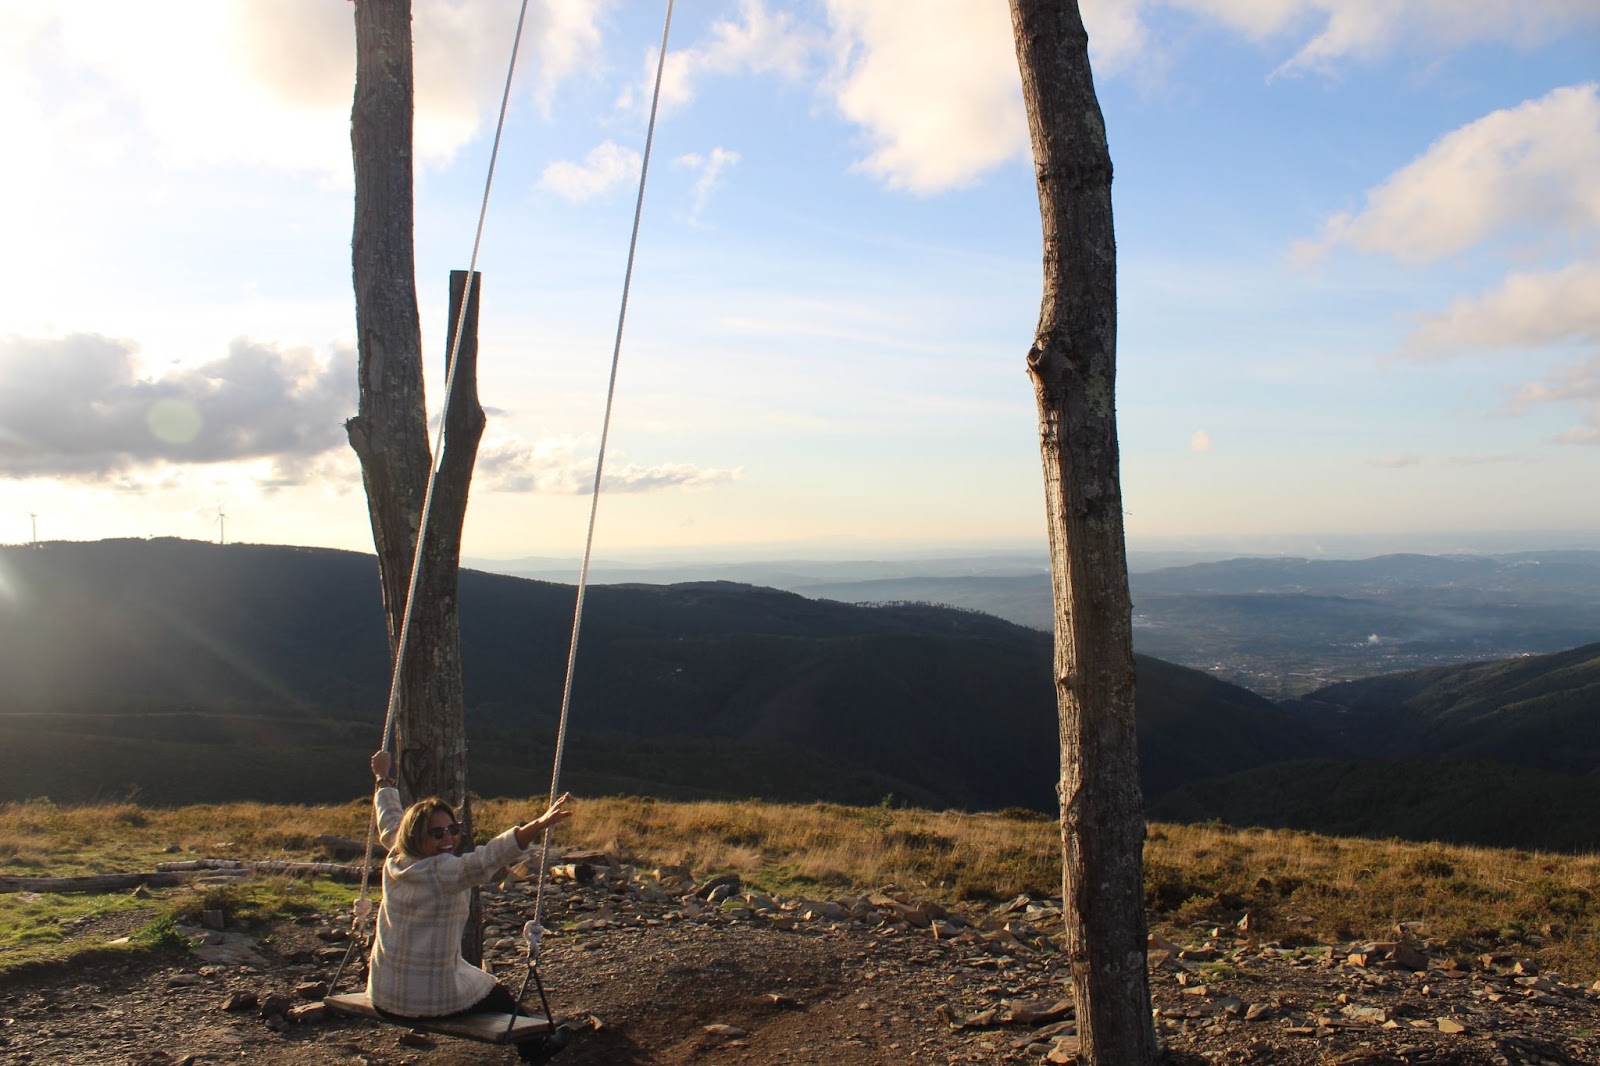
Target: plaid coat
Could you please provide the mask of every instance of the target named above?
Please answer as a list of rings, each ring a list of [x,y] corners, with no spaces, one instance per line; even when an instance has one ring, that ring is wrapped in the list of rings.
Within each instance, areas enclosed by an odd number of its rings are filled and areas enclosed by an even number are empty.
[[[460,954],[460,944],[469,909],[471,886],[488,883],[496,872],[523,856],[511,829],[463,856],[446,854],[417,859],[402,856],[395,848],[402,810],[397,789],[383,787],[374,796],[380,839],[391,852],[383,867],[382,896],[371,954],[367,989],[373,1006],[393,1014],[427,1018],[469,1009],[491,991],[496,982],[492,975],[469,964]]]

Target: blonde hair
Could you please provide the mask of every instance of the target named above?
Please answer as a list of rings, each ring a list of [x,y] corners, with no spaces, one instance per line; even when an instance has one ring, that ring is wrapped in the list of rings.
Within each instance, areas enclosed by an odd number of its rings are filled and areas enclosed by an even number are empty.
[[[434,853],[427,848],[429,820],[435,812],[445,812],[453,823],[458,821],[454,809],[437,796],[423,799],[412,804],[403,814],[397,833],[396,847],[402,856],[415,859],[424,858]]]

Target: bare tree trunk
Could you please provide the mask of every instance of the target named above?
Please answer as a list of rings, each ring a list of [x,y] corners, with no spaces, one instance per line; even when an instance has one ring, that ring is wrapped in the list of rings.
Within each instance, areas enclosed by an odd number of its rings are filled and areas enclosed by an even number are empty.
[[[1026,360],[1038,406],[1055,606],[1055,671],[1062,751],[1060,791],[1067,943],[1076,999],[1081,1061],[1092,1066],[1132,1066],[1156,1061],[1157,1050],[1150,1012],[1142,867],[1143,811],[1138,777],[1134,709],[1134,669],[1114,400],[1116,321],[1115,249],[1111,195],[1112,170],[1102,115],[1093,87],[1084,26],[1076,0],[1010,0],[1035,164],[1043,232],[1044,291],[1036,338]]]
[[[350,443],[360,459],[378,560],[392,658],[397,651],[430,465],[413,248],[412,147],[413,84],[410,0],[358,0],[355,6],[358,70],[351,126],[356,189],[353,267],[358,333],[359,412],[345,424]],[[434,794],[459,807],[468,799],[457,592],[460,540],[471,475],[485,420],[476,391],[476,290],[474,285],[469,328],[462,342],[454,394],[447,410],[444,454],[440,460],[399,687],[394,736],[398,782],[406,802]],[[457,308],[465,273],[452,274],[453,302]]]

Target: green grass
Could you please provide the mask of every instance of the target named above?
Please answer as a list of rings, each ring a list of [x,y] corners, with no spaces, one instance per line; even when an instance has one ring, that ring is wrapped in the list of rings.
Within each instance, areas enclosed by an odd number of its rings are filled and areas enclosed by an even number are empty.
[[[123,894],[60,894],[10,893],[0,896],[0,974],[39,963],[62,961],[87,952],[122,952],[172,949],[174,940],[164,932],[171,926],[171,916],[156,902]],[[93,930],[102,919],[128,916],[128,931],[114,936]],[[129,938],[125,944],[109,943],[124,936]]]

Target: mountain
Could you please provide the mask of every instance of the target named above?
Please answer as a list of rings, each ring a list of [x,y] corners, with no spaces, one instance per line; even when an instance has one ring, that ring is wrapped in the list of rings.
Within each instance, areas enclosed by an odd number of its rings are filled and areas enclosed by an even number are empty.
[[[931,807],[1054,809],[1058,748],[1049,635],[975,612],[920,605],[861,607],[724,581],[677,584],[593,586],[587,600],[564,778],[576,791],[875,803],[887,797]],[[366,754],[380,738],[389,671],[373,556],[316,549],[135,539],[0,550],[0,742],[27,753],[0,782],[0,797],[102,798],[135,792],[148,803],[241,799],[320,801],[361,794]],[[473,784],[483,794],[538,794],[548,776],[572,615],[572,588],[465,570],[461,576],[462,644]],[[1138,700],[1145,789],[1154,796],[1193,779],[1320,751],[1313,729],[1259,696],[1167,663],[1140,658]]]
[[[1600,551],[1566,550],[1484,555],[1386,555],[1366,559],[1240,558],[1161,568],[1130,574],[1136,651],[1191,666],[1272,697],[1299,695],[1324,684],[1427,666],[1466,663],[1569,648],[1600,638]],[[869,580],[810,581],[788,586],[805,594],[853,602],[930,602],[981,610],[1027,626],[1049,630],[1054,613],[1048,575],[1043,568],[1034,573],[892,575]]]
[[[1280,706],[1323,734],[1323,759],[1281,761],[1186,784],[1151,800],[1151,817],[1187,821],[1216,818],[1237,825],[1289,826],[1337,835],[1399,836],[1491,845],[1590,851],[1600,844],[1592,813],[1600,799],[1600,643],[1557,653],[1455,667],[1431,668],[1329,686]]]
[[[1440,756],[1468,760],[1490,760],[1571,774],[1600,771],[1600,642],[1557,653],[1448,668],[1433,668],[1332,685],[1283,705],[1339,738],[1343,749],[1357,755],[1396,757]]]

